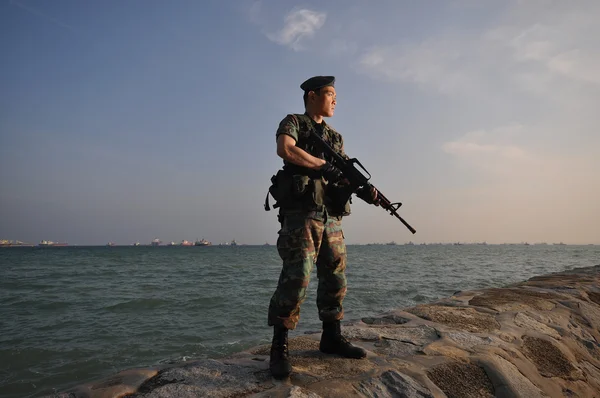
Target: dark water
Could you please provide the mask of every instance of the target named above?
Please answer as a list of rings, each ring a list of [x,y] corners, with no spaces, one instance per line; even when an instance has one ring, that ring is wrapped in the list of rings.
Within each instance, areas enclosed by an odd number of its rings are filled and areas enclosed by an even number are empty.
[[[266,311],[280,271],[280,261],[274,246],[215,246],[211,247],[115,247],[3,248],[0,252],[0,397],[23,397],[38,396],[107,376],[123,369],[202,357],[217,357],[270,341],[271,328],[266,325]],[[348,293],[345,303],[346,320],[356,319],[450,295],[458,290],[501,286],[551,272],[600,264],[600,246],[518,245],[428,245],[424,246],[348,246]],[[307,300],[303,306],[300,326],[291,336],[319,328],[316,306],[316,283],[311,283]]]

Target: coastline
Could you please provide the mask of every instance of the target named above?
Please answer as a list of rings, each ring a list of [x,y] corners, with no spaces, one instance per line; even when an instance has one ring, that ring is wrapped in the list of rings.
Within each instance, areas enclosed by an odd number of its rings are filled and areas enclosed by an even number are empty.
[[[81,385],[49,397],[185,397],[207,396],[222,397],[242,396],[265,397],[367,397],[375,396],[464,397],[485,397],[600,396],[600,265],[533,277],[526,281],[504,287],[457,292],[453,295],[430,303],[396,310],[352,322],[343,322],[343,334],[354,343],[369,351],[365,360],[353,360],[321,354],[318,350],[320,331],[299,336],[291,332],[290,355],[294,370],[289,381],[273,381],[268,370],[269,345],[256,347],[219,359],[205,359],[158,367],[125,370],[105,379]]]

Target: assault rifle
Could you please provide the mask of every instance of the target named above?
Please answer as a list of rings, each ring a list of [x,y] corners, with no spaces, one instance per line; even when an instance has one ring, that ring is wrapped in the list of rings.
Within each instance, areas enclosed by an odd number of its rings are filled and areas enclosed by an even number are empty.
[[[397,212],[402,203],[398,202],[393,203],[382,194],[380,190],[376,188],[369,182],[371,175],[356,158],[346,159],[337,152],[313,130],[309,131],[319,144],[321,144],[325,152],[333,158],[332,165],[338,167],[350,184],[351,191],[349,195],[359,189],[364,189],[369,190],[373,187],[377,192],[377,196],[380,206],[389,213],[397,218],[415,235],[416,230],[405,221]],[[355,165],[359,166],[366,174],[367,176],[355,167]]]

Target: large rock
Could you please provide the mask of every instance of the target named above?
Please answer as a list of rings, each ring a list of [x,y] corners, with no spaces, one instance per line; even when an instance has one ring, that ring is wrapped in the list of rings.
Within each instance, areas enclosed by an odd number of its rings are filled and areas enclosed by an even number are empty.
[[[347,338],[368,351],[368,357],[362,360],[347,359],[320,353],[318,349],[319,333],[290,339],[291,360],[294,370],[290,379],[282,382],[273,380],[268,371],[269,346],[261,346],[220,359],[194,361],[162,368],[132,369],[94,383],[90,383],[53,396],[74,398],[81,397],[99,398],[126,397],[148,398],[169,397],[243,397],[268,398],[371,397],[469,397],[600,397],[600,266],[532,278],[528,281],[505,288],[458,292],[453,296],[433,303],[370,317],[344,326],[343,333]]]

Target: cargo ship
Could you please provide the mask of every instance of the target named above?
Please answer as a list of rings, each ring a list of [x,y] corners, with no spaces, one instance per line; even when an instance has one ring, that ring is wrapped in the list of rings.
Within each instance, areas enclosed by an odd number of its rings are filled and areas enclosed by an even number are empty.
[[[63,247],[68,246],[68,243],[64,242],[56,242],[44,240],[42,240],[39,244],[40,247]]]
[[[158,246],[163,242],[159,241],[161,240],[157,238],[155,239],[151,242],[151,246]]]
[[[180,246],[193,246],[194,244],[195,243],[186,240],[182,240],[180,244]]]
[[[208,246],[212,245],[212,243],[204,239],[200,239],[202,240],[195,240],[197,241],[193,244],[196,246]]]

